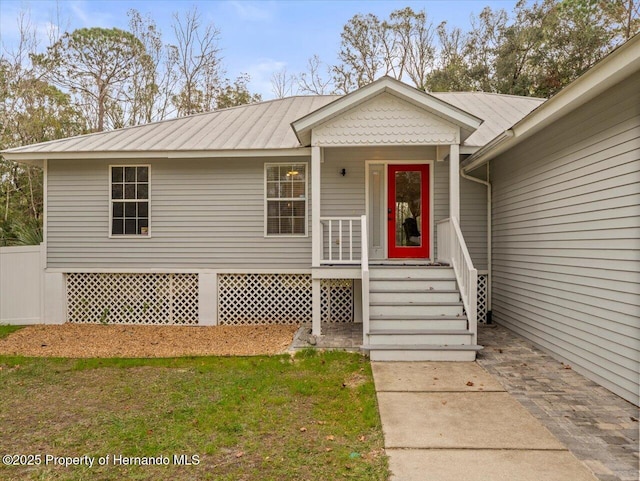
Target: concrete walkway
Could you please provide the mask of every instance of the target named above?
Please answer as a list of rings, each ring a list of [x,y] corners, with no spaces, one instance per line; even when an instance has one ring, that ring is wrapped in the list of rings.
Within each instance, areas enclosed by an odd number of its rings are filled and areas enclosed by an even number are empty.
[[[386,448],[392,474],[392,481],[502,481],[596,481],[592,473],[556,438],[501,386],[499,382],[476,363],[417,362],[401,363],[384,362],[372,364]]]

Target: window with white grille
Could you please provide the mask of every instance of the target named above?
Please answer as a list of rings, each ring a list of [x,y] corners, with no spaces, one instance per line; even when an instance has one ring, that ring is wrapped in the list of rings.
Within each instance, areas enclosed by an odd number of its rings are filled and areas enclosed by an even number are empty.
[[[288,163],[276,164],[266,163],[265,168],[265,236],[279,236],[283,235],[294,236],[307,236],[307,165],[303,163]]]
[[[110,236],[114,237],[125,236],[149,236],[150,218],[149,200],[150,196],[150,165],[138,166],[110,166]]]

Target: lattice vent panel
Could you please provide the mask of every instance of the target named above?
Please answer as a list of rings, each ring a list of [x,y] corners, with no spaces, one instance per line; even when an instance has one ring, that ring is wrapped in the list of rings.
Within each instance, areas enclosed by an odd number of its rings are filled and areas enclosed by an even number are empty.
[[[311,276],[294,274],[219,274],[218,279],[218,323],[225,325],[279,324],[296,324],[310,320],[312,307],[311,292]]]
[[[322,318],[322,322],[329,322],[340,323],[353,322],[353,281],[349,279],[325,279],[322,283],[321,297],[322,301],[321,310]]]
[[[66,277],[67,299],[67,321],[78,323],[133,324],[161,325],[198,325],[198,274],[131,274],[109,273],[68,273]]]
[[[477,303],[478,315],[478,321],[483,323],[487,321],[488,301],[488,274],[479,274],[478,277]]]
[[[222,325],[291,324],[312,322],[312,284],[310,275],[302,274],[219,274],[218,279],[218,322]],[[353,318],[353,288],[351,280],[323,280],[321,288],[321,312],[323,321],[338,322],[351,322]]]

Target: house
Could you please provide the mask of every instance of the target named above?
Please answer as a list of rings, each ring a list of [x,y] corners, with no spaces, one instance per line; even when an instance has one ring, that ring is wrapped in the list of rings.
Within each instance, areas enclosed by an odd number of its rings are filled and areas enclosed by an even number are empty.
[[[555,242],[568,242],[568,252],[594,241],[585,234],[572,238],[570,229],[539,231],[538,203],[551,202],[549,186],[526,177],[545,172],[546,155],[562,144],[582,143],[591,123],[605,124],[591,113],[619,117],[619,109],[603,109],[605,87],[614,91],[616,99],[637,97],[638,42],[635,38],[551,100],[482,93],[424,93],[387,76],[345,96],[292,97],[139,126],[17,148],[2,152],[6,159],[43,166],[45,174],[45,222],[42,321],[186,324],[206,325],[312,321],[313,334],[321,335],[322,321],[363,323],[363,347],[377,360],[474,360],[477,350],[477,322],[490,315],[555,353],[553,346],[540,336],[539,311],[523,300],[532,278],[539,280],[542,303],[555,303],[564,286],[574,285],[567,273],[539,274],[565,253],[551,246]],[[608,283],[606,290],[637,282],[637,252],[630,247],[638,227],[635,204],[627,203],[626,220],[616,224],[618,204],[604,202],[597,220],[602,228],[594,239],[607,239],[590,250],[592,260],[599,248],[608,251],[589,273],[591,290],[596,282]],[[610,319],[626,328],[610,335],[626,346],[623,378],[637,366],[638,312],[626,312],[624,320]],[[638,112],[628,103],[626,130],[637,133]],[[581,304],[567,286],[565,303]],[[609,232],[611,228],[624,229],[625,243]],[[578,366],[571,356],[559,350],[556,354]],[[633,307],[633,291],[622,300]],[[574,188],[581,175],[561,189]],[[564,205],[560,199],[553,209],[560,213]],[[561,336],[575,336],[575,325]],[[637,155],[637,136],[629,142]],[[574,115],[584,123],[571,127]],[[622,94],[612,82],[622,82]],[[528,249],[537,257],[526,260]],[[610,271],[599,278],[597,269]],[[637,170],[619,174],[637,176]],[[591,180],[582,187],[588,193]]]

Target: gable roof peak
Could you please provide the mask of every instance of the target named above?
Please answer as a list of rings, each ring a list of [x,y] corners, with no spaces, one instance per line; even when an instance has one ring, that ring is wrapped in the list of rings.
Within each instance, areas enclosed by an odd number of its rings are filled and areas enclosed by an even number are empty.
[[[313,128],[383,93],[389,93],[426,111],[460,127],[462,141],[470,135],[482,124],[483,120],[445,101],[389,76],[383,76],[373,82],[343,96],[324,106],[292,122],[291,126],[302,146],[309,146],[311,142],[311,132]]]

